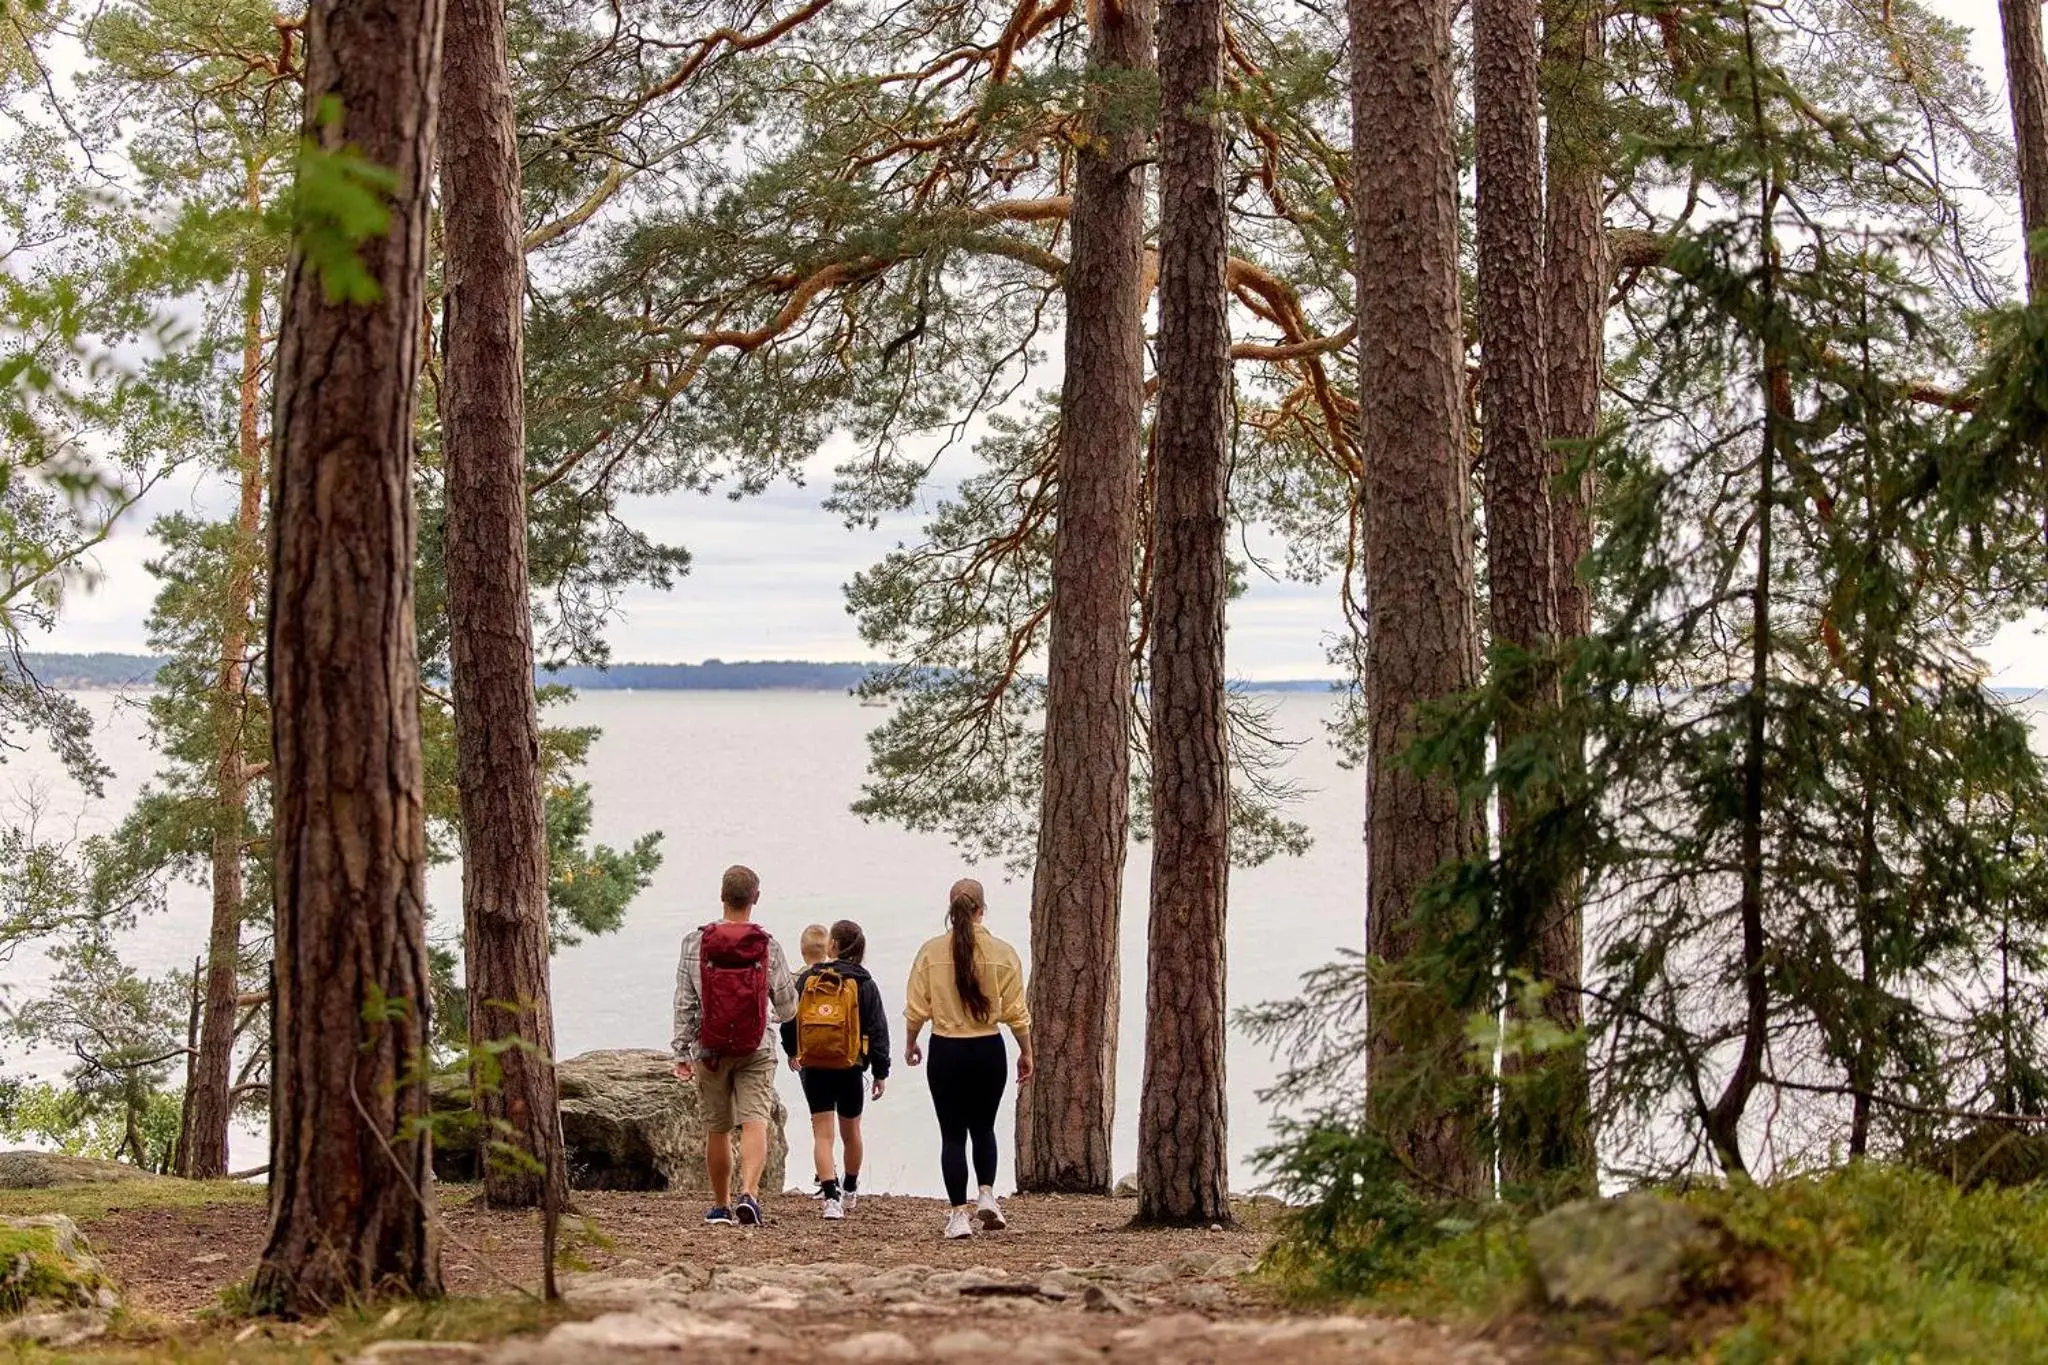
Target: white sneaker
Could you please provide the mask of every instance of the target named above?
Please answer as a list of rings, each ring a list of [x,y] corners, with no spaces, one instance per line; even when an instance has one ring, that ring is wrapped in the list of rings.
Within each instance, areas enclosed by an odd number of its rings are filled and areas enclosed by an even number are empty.
[[[985,1189],[980,1192],[976,1212],[981,1228],[986,1231],[999,1231],[1007,1228],[1007,1221],[995,1196],[992,1191]]]
[[[855,1211],[858,1200],[858,1194],[851,1190],[843,1190],[841,1201],[844,1213],[850,1215]]]
[[[832,1221],[842,1220],[844,1213],[841,1199],[827,1197],[823,1202],[822,1216],[825,1220]]]
[[[965,1206],[952,1208],[949,1214],[944,1237],[950,1240],[969,1238],[976,1235]]]

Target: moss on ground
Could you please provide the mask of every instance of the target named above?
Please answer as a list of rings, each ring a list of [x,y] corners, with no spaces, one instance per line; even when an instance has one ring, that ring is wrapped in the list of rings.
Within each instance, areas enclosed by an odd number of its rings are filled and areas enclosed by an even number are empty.
[[[83,1183],[33,1189],[0,1191],[0,1218],[59,1212],[82,1224],[120,1210],[146,1208],[203,1208],[235,1203],[264,1204],[268,1194],[265,1186],[248,1182],[166,1180]]]
[[[1485,1325],[1554,1359],[1694,1359],[1725,1365],[2048,1360],[2048,1186],[1962,1190],[1939,1175],[1873,1163],[1759,1185],[1700,1188],[1675,1196],[1730,1230],[1746,1255],[1769,1263],[1772,1273],[1746,1277],[1754,1289],[1743,1301],[1684,1304],[1672,1312],[1625,1320],[1594,1314],[1562,1314],[1543,1309],[1522,1229],[1510,1219],[1478,1226],[1419,1250],[1406,1273],[1356,1301],[1363,1311],[1417,1315],[1466,1326]],[[1321,1281],[1316,1255],[1283,1247],[1272,1272],[1280,1288],[1296,1297],[1317,1298]]]
[[[56,1229],[49,1227],[17,1227],[0,1225],[0,1318],[17,1315],[37,1305],[82,1306],[92,1305],[107,1281],[89,1260],[83,1264],[63,1254]]]

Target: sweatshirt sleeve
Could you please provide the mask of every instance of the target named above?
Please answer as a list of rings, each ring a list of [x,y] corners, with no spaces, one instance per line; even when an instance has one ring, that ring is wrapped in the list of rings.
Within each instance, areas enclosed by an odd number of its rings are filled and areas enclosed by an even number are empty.
[[[905,1009],[906,1041],[916,1039],[931,1018],[929,995],[925,982],[925,953],[921,950],[914,959],[906,988]]]
[[[867,1044],[867,1058],[875,1079],[882,1080],[889,1076],[891,1065],[891,1046],[886,1009],[878,984],[871,979],[862,983],[861,997],[862,1028]]]
[[[995,974],[1002,1005],[1001,1022],[1008,1025],[1014,1035],[1021,1040],[1030,1032],[1031,1024],[1027,996],[1027,982],[1018,955],[1005,944],[1006,950]]]
[[[792,1061],[796,1059],[799,1049],[798,1026],[796,1019],[793,1015],[779,1023],[779,1030],[782,1047],[787,1058]],[[811,971],[807,967],[804,972],[798,974],[794,980],[792,989],[800,1000],[805,979]]]

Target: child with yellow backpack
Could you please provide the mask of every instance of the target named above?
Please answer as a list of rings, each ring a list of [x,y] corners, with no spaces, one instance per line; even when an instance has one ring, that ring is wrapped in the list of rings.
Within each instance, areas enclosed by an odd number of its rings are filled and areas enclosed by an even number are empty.
[[[823,1200],[823,1218],[836,1221],[854,1210],[863,1151],[861,1120],[867,1098],[881,1099],[890,1066],[888,1023],[880,992],[863,964],[866,944],[860,925],[841,919],[829,929],[829,954],[824,961],[811,962],[795,981],[798,1003],[795,1017],[781,1025],[783,1047],[798,1070],[812,1121],[815,1170]],[[843,1176],[835,1161],[834,1130],[845,1152]]]

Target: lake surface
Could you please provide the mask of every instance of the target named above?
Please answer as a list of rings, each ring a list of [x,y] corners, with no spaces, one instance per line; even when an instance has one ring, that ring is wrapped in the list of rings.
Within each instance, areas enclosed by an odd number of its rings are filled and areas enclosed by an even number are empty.
[[[1028,956],[1028,885],[966,860],[941,837],[864,823],[848,811],[864,777],[866,731],[886,713],[832,693],[590,691],[549,712],[550,721],[602,728],[584,775],[593,785],[596,839],[618,845],[647,830],[663,830],[665,862],[618,932],[565,949],[554,961],[555,1028],[562,1056],[604,1047],[667,1048],[677,946],[683,933],[717,915],[718,876],[729,863],[745,862],[763,877],[760,918],[796,961],[796,940],[808,923],[855,918],[868,933],[868,962],[896,1020],[905,976],[918,944],[943,929],[946,890],[960,875],[980,876],[990,891],[989,926]],[[1316,843],[1306,855],[1232,873],[1227,997],[1232,1007],[1291,996],[1300,974],[1363,940],[1363,774],[1341,769],[1323,734],[1337,699],[1311,693],[1273,696],[1276,729],[1299,742],[1290,773],[1304,790],[1294,815],[1310,827]],[[137,697],[95,692],[82,697],[101,720],[99,753],[115,771],[104,800],[88,802],[40,750],[12,755],[0,768],[0,823],[16,823],[26,797],[39,796],[45,831],[99,832],[117,821],[156,765]],[[886,1097],[868,1107],[866,1190],[939,1194],[938,1138],[923,1075],[899,1066]],[[1133,846],[1126,875],[1115,1161],[1119,1175],[1136,1169],[1136,1121],[1142,1069],[1148,847]],[[1250,1190],[1258,1181],[1249,1156],[1268,1141],[1271,1115],[1256,1097],[1275,1070],[1271,1056],[1233,1029],[1227,1056],[1233,1189]],[[191,963],[206,938],[207,896],[203,886],[180,885],[167,912],[140,924],[124,946],[133,966],[152,973]],[[809,1184],[808,1135],[797,1078],[784,1069],[778,1084],[791,1113],[791,1183]],[[460,868],[448,865],[429,874],[438,935],[459,930]],[[42,964],[29,954],[0,966],[0,990],[33,986]],[[253,1168],[268,1159],[261,1132],[243,1132],[234,1141],[233,1164]],[[63,1056],[7,1057],[5,1071],[59,1077]],[[1003,1186],[1010,1182],[1011,1107],[1006,1102],[998,1130],[1004,1141]]]

